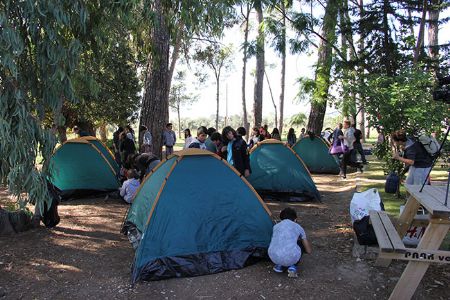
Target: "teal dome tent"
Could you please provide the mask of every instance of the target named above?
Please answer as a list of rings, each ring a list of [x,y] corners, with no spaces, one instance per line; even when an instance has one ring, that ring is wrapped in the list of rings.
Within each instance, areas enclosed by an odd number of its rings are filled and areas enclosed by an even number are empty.
[[[143,235],[136,252],[132,272],[132,281],[145,280],[156,280],[175,277],[195,276],[216,273],[228,270],[241,268],[252,262],[256,258],[264,257],[270,242],[273,225],[270,212],[261,199],[247,181],[243,178],[221,158],[209,151],[197,149],[189,149],[176,153],[161,163],[145,178],[138,191],[126,219],[125,226],[135,226]]]
[[[339,174],[340,170],[339,168],[339,164],[335,156],[329,154],[329,146],[322,138],[315,136],[311,137],[307,136],[298,141],[292,148],[299,156],[303,161],[311,173],[316,174]]]
[[[50,182],[62,191],[62,197],[67,198],[93,194],[93,193],[113,191],[119,189],[119,183],[117,179],[117,175],[119,168],[107,147],[94,137],[88,136],[69,140],[57,148],[50,159]]]
[[[304,198],[312,200],[320,200],[320,195],[314,183],[308,170],[299,156],[290,148],[280,141],[274,139],[270,139],[260,142],[250,150],[250,155],[251,174],[247,179],[259,193],[284,193],[301,196]]]

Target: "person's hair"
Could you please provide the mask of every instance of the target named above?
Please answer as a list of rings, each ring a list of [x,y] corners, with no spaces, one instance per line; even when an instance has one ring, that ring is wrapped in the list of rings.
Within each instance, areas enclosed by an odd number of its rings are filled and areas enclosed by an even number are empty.
[[[119,133],[123,132],[124,130],[125,129],[121,126],[119,126],[117,130]]]
[[[263,127],[266,131],[267,133],[268,129],[268,125],[266,124],[264,124]]]
[[[222,138],[225,143],[228,143],[230,141],[227,136],[228,133],[231,132],[232,132],[234,137],[236,137],[237,134],[235,130],[230,126],[227,126],[223,129],[222,134]]]
[[[134,131],[130,125],[127,125],[126,127],[129,131],[130,132],[134,132]]]
[[[295,221],[297,219],[297,215],[295,210],[289,207],[284,209],[280,212],[280,219],[283,220],[288,219],[292,221]]]
[[[288,136],[291,136],[295,134],[295,132],[294,128],[290,128],[288,132]]]
[[[134,169],[129,169],[127,172],[127,178],[132,179],[130,178],[139,179],[139,175],[137,171]]]
[[[204,126],[200,126],[197,130],[197,137],[201,135],[202,134],[207,134],[207,130],[209,130]]]
[[[141,125],[140,127],[140,131],[146,131],[147,129],[148,128],[144,125]]]
[[[207,129],[207,133],[209,137],[210,136],[211,137],[213,133],[217,131],[214,127],[211,127]]]
[[[315,136],[314,132],[310,131],[308,131],[307,134],[312,141],[315,137]]]
[[[123,139],[126,138],[126,134],[123,130],[121,133],[120,131],[119,138],[119,139]]]
[[[74,132],[80,129],[79,128],[78,126],[74,126],[73,129]]]
[[[352,127],[356,129],[356,123],[352,123],[354,124],[351,124],[351,128]]]
[[[167,129],[169,126],[172,126],[172,123],[167,123],[166,126]]]
[[[222,141],[222,138],[220,133],[218,132],[213,132],[210,138],[212,142],[213,141]]]
[[[407,141],[406,132],[402,129],[400,130],[398,130],[393,133],[392,132],[391,138],[396,142],[400,141],[401,142],[405,142]]]
[[[275,127],[272,131],[271,135],[275,135],[275,134],[279,135],[279,131],[278,128]]]
[[[301,132],[305,132],[306,130],[307,129],[303,128],[302,127]]]
[[[184,130],[185,138],[190,137],[191,137],[191,132],[189,128],[187,128]]]
[[[236,131],[237,133],[238,134],[242,136],[245,136],[246,134],[246,129],[243,127],[239,127],[239,129],[238,127]]]

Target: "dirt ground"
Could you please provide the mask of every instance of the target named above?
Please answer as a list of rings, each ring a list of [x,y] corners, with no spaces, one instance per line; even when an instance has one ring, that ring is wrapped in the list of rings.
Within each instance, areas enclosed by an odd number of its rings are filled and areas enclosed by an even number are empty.
[[[352,174],[344,181],[335,176],[313,176],[323,197],[321,203],[294,203],[268,202],[270,208],[276,216],[283,207],[290,206],[295,208],[313,246],[313,254],[305,256],[300,265],[298,278],[288,278],[286,274],[277,274],[272,271],[272,264],[268,261],[263,261],[243,269],[206,276],[187,278],[178,278],[153,282],[140,282],[135,287],[130,287],[130,271],[134,253],[127,239],[119,231],[128,206],[118,200],[100,198],[79,200],[62,203],[59,207],[62,222],[55,228],[50,230],[43,227],[9,237],[0,237],[0,299],[222,299],[388,299],[406,264],[395,260],[389,268],[374,267],[374,261],[352,258],[353,237],[348,210],[357,174]],[[450,299],[450,271],[447,265],[431,265],[416,292],[413,299]]]

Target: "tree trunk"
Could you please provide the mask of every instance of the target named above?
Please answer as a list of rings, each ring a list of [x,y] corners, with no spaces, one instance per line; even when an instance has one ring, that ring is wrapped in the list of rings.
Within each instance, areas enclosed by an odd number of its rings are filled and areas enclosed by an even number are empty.
[[[431,6],[429,9],[429,16],[428,35],[429,51],[429,55],[432,61],[432,68],[436,78],[439,66],[439,49],[438,36],[439,28],[438,24],[439,18],[439,10],[440,0],[431,0]]]
[[[389,1],[390,0],[384,0],[383,3],[383,18],[382,22],[383,34],[383,53],[382,60],[384,67],[385,65],[386,72],[388,76],[393,76],[394,74],[394,69],[392,55],[392,49],[390,39],[390,30],[388,20],[388,15],[391,8]]]
[[[424,33],[426,14],[427,10],[427,6],[428,0],[423,0],[423,6],[422,15],[420,23],[418,37],[414,53],[413,65],[417,65],[419,58],[420,52],[423,47],[424,41]]]
[[[218,76],[216,76],[216,106],[217,104],[216,111],[216,120],[215,125],[217,130],[219,127],[218,122],[219,124],[219,103],[220,99],[219,97],[220,89],[220,85],[219,78],[220,80],[220,75]]]
[[[269,79],[268,78],[267,74],[264,70],[264,72],[268,86],[271,98],[274,108],[274,127],[277,128],[278,128],[278,123],[277,125],[278,120],[277,115],[277,108],[273,95]]]
[[[258,27],[258,34],[256,46],[256,75],[254,89],[254,103],[253,108],[255,127],[260,127],[262,122],[262,116],[263,94],[263,88],[265,61],[264,54],[264,45],[265,41],[263,25],[263,17],[262,4],[260,0],[255,3],[255,9],[257,13]]]
[[[364,51],[364,38],[366,35],[365,29],[361,22],[360,24],[359,29],[361,34],[358,45],[359,50],[358,52],[360,59],[363,57]],[[362,124],[360,129],[362,133],[363,142],[365,142],[366,138],[370,138],[370,127],[367,127],[367,132],[365,135],[365,110],[364,107],[361,111],[362,116],[361,117],[364,123]],[[364,83],[364,75],[363,77],[364,71],[363,62],[361,62],[359,67],[358,76],[359,86],[362,87]],[[359,12],[361,21],[364,19],[364,0],[359,0]],[[364,104],[366,100],[365,95],[361,93],[362,89],[360,88],[359,100],[361,105],[365,105]]]
[[[180,105],[177,105],[177,109],[178,123],[178,133],[180,140],[181,138],[181,134],[182,130],[181,125],[180,108]]]
[[[313,94],[313,98],[311,102],[311,109],[308,121],[307,130],[312,132],[317,135],[320,135],[323,125],[327,102],[329,86],[330,86],[330,74],[332,63],[332,46],[335,42],[336,38],[335,29],[337,23],[338,1],[329,0],[325,9],[324,22],[322,30],[322,35],[326,38],[327,42],[323,40],[320,41],[320,45],[318,51],[318,59],[315,79],[316,83],[316,87]]]
[[[59,142],[62,144],[67,141],[67,127],[65,126],[59,126],[57,127]]]
[[[165,19],[163,10],[161,0],[155,0],[153,10],[156,20],[152,25],[150,31],[150,37],[152,49],[147,66],[147,70],[145,84],[145,91],[141,113],[140,125],[145,125],[151,132],[153,139],[153,152],[157,157],[161,157],[162,151],[162,133],[169,119],[169,92],[170,88],[169,83],[169,45],[170,43],[168,26]]]
[[[282,20],[283,26],[281,34],[282,42],[283,45],[281,53],[281,89],[279,103],[280,116],[279,117],[279,128],[280,136],[282,135],[284,122],[283,123],[284,115],[284,98],[285,86],[286,64],[286,25],[285,8],[284,1],[281,1],[281,8],[283,16]]]
[[[100,140],[104,143],[106,143],[107,139],[107,133],[106,124],[102,124],[99,126]]]
[[[249,133],[249,124],[247,116],[246,99],[246,76],[247,54],[248,44],[249,22],[249,16],[251,9],[249,5],[247,5],[247,9],[245,17],[244,37],[243,56],[243,61],[242,82],[242,98],[243,118],[244,126],[246,130],[246,135],[248,141]]]

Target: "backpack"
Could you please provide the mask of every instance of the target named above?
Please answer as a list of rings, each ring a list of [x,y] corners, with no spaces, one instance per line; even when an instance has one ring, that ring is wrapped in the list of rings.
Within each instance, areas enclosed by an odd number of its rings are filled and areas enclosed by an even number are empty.
[[[429,155],[433,157],[437,155],[439,151],[440,147],[440,145],[436,139],[434,137],[426,135],[422,135],[420,136],[419,136],[418,140],[423,146]]]
[[[360,245],[376,245],[377,241],[375,233],[373,227],[369,222],[369,216],[365,216],[360,220],[356,220],[353,224],[353,228],[355,233],[357,237],[357,239]]]

